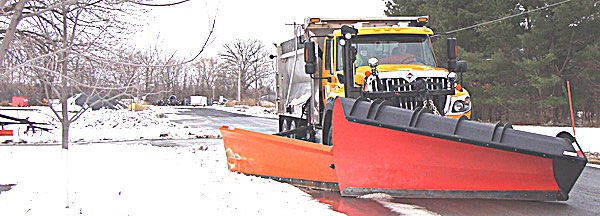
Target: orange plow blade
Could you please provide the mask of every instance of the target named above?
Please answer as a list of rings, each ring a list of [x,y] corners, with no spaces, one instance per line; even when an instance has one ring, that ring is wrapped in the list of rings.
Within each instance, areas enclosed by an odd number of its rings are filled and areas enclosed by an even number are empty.
[[[317,145],[313,143],[300,140],[260,133],[227,126],[222,126],[220,130],[223,136],[229,170],[264,177],[307,187],[328,190],[339,190],[337,183],[337,177],[333,165],[333,156],[331,150],[331,146]]]

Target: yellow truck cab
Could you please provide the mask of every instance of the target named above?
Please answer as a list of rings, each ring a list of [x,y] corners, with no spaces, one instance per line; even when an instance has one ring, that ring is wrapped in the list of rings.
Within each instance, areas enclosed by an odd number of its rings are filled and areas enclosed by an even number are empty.
[[[426,79],[432,83],[428,88],[437,89],[443,86],[434,86],[437,83],[446,87],[450,85],[454,92],[444,100],[443,110],[438,111],[445,116],[455,118],[463,116],[471,118],[471,104],[469,92],[457,82],[447,82],[449,74],[456,79],[456,73],[450,73],[447,69],[439,67],[434,54],[430,38],[433,34],[432,30],[424,26],[428,17],[415,17],[413,23],[422,23],[422,25],[410,25],[410,21],[401,26],[397,25],[387,26],[378,26],[362,27],[361,23],[356,25],[358,33],[354,36],[352,46],[356,53],[354,63],[354,87],[360,88],[363,92],[390,91],[408,91],[412,90],[410,85],[400,86],[421,79]],[[324,50],[322,56],[321,70],[326,78],[322,80],[323,92],[324,92],[322,100],[326,101],[328,98],[345,97],[343,81],[344,69],[342,61],[342,46],[339,42],[345,40],[339,28],[324,39]],[[408,99],[399,102],[402,108],[413,109],[422,105],[423,100],[416,100]],[[377,70],[379,73],[376,78],[372,73],[371,68],[368,64],[368,60],[374,58],[378,60]],[[313,17],[312,21],[316,23],[324,21]],[[384,85],[376,85],[378,79]]]

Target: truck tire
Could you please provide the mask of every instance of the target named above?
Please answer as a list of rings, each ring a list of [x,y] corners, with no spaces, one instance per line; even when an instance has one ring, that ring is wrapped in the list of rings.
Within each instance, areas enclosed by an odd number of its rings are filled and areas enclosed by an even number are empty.
[[[326,145],[332,146],[332,135],[331,131],[332,125],[332,119],[333,105],[335,101],[335,99],[331,98],[327,100],[325,107],[324,114],[322,122],[322,136],[323,144]]]
[[[332,137],[332,126],[330,123],[329,126],[327,136],[323,141],[324,143],[324,145],[333,146]]]

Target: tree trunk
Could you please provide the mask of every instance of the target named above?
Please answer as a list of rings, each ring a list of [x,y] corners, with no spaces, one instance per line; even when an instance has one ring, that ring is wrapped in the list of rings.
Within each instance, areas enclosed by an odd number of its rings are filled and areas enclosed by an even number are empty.
[[[62,77],[61,81],[62,89],[61,93],[62,113],[62,149],[68,149],[69,138],[68,131],[69,133],[70,120],[68,114],[67,102],[68,96],[67,78],[68,72],[67,68],[68,64],[68,54],[67,47],[68,40],[67,33],[68,35],[67,16],[67,10],[68,6],[64,5],[63,6],[63,48],[65,49],[63,53],[62,66]]]
[[[67,120],[63,120],[62,123],[62,134],[61,132],[62,138],[62,148],[64,149],[68,149],[69,137],[69,132],[70,122]],[[63,118],[65,118],[64,114],[67,112],[63,112]],[[63,110],[64,108],[66,106],[63,106]]]

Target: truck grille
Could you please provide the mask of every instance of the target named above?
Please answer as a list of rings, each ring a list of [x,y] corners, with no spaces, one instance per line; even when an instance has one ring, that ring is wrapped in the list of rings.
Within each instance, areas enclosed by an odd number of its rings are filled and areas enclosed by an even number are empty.
[[[394,78],[380,79],[382,83],[381,89],[378,89],[375,80],[371,81],[371,86],[373,86],[373,91],[395,91],[402,92],[411,91],[415,90],[415,86],[412,84],[416,84],[418,80],[424,80],[426,86],[429,91],[452,90],[452,86],[447,78],[439,77],[429,77],[425,78],[418,78],[409,85],[408,81],[402,78]]]
[[[423,101],[418,101],[416,97],[401,97],[399,103],[399,107],[407,109],[413,110],[420,106],[423,106]]]
[[[423,106],[423,100],[419,98],[417,91],[424,91],[423,87],[425,87],[430,94],[429,94],[434,103],[439,110],[443,110],[443,106],[446,100],[446,95],[454,93],[452,84],[446,77],[425,77],[423,78],[417,78],[414,82],[409,82],[402,78],[392,78],[380,79],[382,83],[380,89],[377,86],[375,80],[371,81],[370,86],[372,86],[374,95],[378,92],[394,92],[407,93],[405,94],[396,95],[394,101],[398,107],[414,110],[418,107]],[[422,85],[419,89],[418,85]],[[414,92],[414,94],[410,94],[410,92]]]

